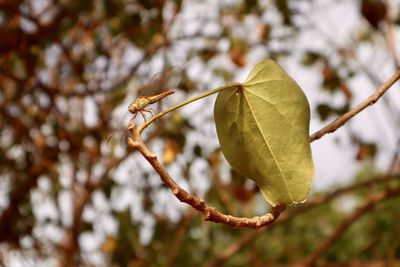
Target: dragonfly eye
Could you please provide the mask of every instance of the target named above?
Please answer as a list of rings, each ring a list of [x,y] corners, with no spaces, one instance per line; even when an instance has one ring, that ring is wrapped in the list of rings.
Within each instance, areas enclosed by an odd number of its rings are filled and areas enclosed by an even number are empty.
[[[135,113],[136,111],[135,106],[134,108],[134,104],[133,106],[132,104],[128,106],[128,111],[131,113]]]

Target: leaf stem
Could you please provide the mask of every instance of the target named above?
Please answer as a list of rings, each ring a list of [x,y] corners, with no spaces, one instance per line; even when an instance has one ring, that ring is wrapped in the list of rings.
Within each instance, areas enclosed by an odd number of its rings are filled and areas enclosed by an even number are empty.
[[[182,102],[174,106],[170,107],[170,108],[159,113],[154,116],[146,122],[140,126],[139,126],[137,130],[139,134],[152,123],[161,117],[173,111],[193,102],[206,97],[224,90],[243,87],[241,83],[236,82],[231,84],[220,87],[217,88],[206,92],[202,94],[189,99]]]

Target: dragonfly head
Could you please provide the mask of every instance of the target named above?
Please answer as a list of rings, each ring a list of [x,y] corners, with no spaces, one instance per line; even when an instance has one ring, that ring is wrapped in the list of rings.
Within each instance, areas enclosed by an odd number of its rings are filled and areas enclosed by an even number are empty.
[[[135,103],[133,103],[128,106],[128,111],[133,114],[134,114],[138,111],[137,110]]]

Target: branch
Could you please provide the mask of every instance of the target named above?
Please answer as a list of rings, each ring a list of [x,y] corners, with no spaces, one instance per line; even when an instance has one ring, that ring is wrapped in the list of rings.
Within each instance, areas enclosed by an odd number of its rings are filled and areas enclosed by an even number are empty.
[[[162,181],[170,188],[172,192],[181,202],[185,202],[200,212],[209,220],[218,223],[223,223],[235,227],[245,227],[258,228],[272,224],[286,208],[285,204],[278,205],[272,209],[272,213],[268,213],[262,216],[258,216],[251,218],[237,217],[223,214],[213,207],[209,207],[204,200],[196,197],[181,188],[167,172],[158,160],[156,155],[147,148],[140,137],[141,132],[149,125],[157,119],[166,114],[192,102],[212,94],[230,88],[241,86],[240,82],[230,85],[221,87],[201,95],[185,101],[157,114],[138,128],[134,124],[131,120],[129,128],[133,136],[128,139],[128,145],[133,148],[138,150],[154,168],[160,176]],[[335,131],[346,123],[350,119],[367,107],[375,103],[396,81],[400,79],[400,68],[392,77],[376,90],[376,92],[359,104],[353,109],[343,115],[327,126],[310,136],[309,140],[312,142],[327,134]]]
[[[349,120],[367,107],[376,103],[376,102],[394,83],[400,79],[400,69],[399,69],[382,85],[376,90],[374,94],[371,95],[365,100],[359,104],[354,108],[320,130],[311,135],[309,139],[311,143],[312,142],[319,139],[326,134],[331,133],[335,131],[342,126]]]
[[[342,222],[330,236],[314,251],[305,262],[305,266],[315,266],[317,259],[327,251],[335,241],[339,239],[346,230],[355,222],[365,214],[370,211],[379,203],[384,200],[400,196],[400,186],[396,189],[392,190],[388,190],[382,193],[377,194],[370,196],[368,201],[363,205],[355,210],[352,214],[343,220]]]
[[[151,165],[160,176],[162,181],[169,187],[174,195],[182,202],[189,204],[195,209],[199,211],[204,215],[206,220],[224,224],[234,227],[239,227],[260,228],[272,224],[286,208],[285,204],[278,205],[272,209],[271,213],[268,213],[264,215],[251,218],[241,217],[237,217],[223,214],[213,207],[208,206],[203,199],[194,196],[180,187],[167,172],[160,162],[157,160],[157,156],[149,150],[141,139],[140,133],[132,121],[129,126],[129,130],[131,131],[132,137],[128,139],[128,145],[133,148],[138,150]]]

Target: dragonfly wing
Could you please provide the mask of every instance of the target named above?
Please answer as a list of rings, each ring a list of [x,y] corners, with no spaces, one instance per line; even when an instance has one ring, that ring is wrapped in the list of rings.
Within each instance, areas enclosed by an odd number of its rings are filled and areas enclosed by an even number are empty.
[[[182,70],[180,67],[174,66],[171,66],[164,68],[164,70],[154,75],[147,84],[141,87],[138,92],[138,95],[149,96],[155,95],[160,93],[164,91],[168,88],[174,87],[178,84]]]

